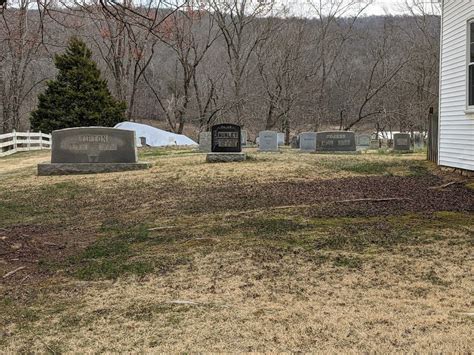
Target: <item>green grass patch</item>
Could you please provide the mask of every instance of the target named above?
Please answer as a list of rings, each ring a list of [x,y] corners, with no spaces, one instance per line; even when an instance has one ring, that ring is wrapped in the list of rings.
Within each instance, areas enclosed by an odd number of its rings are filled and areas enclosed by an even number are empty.
[[[397,169],[406,169],[408,176],[421,176],[427,174],[428,170],[423,162],[393,159],[388,161],[380,161],[368,160],[364,158],[357,157],[353,159],[325,159],[318,162],[318,165],[320,165],[327,169],[337,172],[349,172],[364,175],[392,175],[392,170]]]
[[[170,271],[177,266],[189,263],[189,258],[184,255],[163,255],[150,257],[146,255],[146,251],[151,247],[159,243],[172,243],[172,238],[163,241],[159,236],[151,236],[145,224],[140,226],[119,231],[110,228],[108,233],[96,241],[79,254],[69,258],[67,266],[70,274],[82,280],[100,280],[109,279],[113,280],[122,276],[133,275],[141,277],[154,272],[165,273]]]
[[[363,263],[361,258],[356,256],[349,256],[339,255],[335,257],[333,261],[333,265],[337,267],[342,267],[352,269],[361,269]]]

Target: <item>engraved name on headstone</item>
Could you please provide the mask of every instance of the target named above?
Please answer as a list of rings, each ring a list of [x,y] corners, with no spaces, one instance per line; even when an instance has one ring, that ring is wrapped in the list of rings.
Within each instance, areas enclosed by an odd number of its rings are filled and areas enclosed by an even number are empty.
[[[212,144],[211,148],[212,152],[222,152],[226,153],[235,152],[241,152],[241,127],[237,125],[233,124],[219,124],[212,127]]]
[[[82,128],[71,128],[53,131],[52,136],[52,150],[51,163],[137,163],[137,158],[135,132],[126,130],[102,127],[84,127]]]

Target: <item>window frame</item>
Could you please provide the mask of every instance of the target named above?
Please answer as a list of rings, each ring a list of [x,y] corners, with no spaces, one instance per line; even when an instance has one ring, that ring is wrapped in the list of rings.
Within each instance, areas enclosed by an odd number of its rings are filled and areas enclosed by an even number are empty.
[[[474,24],[474,18],[470,18],[467,23],[467,49],[466,72],[466,110],[470,112],[474,112],[474,72],[473,75],[473,81],[471,84],[470,79],[471,81],[470,75],[471,65],[474,69],[474,58],[470,61],[474,51],[474,38],[471,38],[471,32],[472,34],[471,28]],[[471,92],[472,91],[473,100],[472,104],[470,101],[471,97]]]

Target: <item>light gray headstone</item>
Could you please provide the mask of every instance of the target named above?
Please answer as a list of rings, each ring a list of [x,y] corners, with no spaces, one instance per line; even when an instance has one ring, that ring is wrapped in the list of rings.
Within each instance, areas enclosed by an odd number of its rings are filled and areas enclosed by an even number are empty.
[[[277,136],[278,146],[281,146],[285,144],[285,134],[280,132],[276,134],[278,135]]]
[[[211,152],[212,144],[212,133],[210,132],[201,132],[199,135],[199,150],[202,152]]]
[[[393,135],[394,139],[393,140],[393,149],[396,151],[407,151],[411,150],[411,139],[410,134],[406,133],[397,133]]]
[[[259,134],[259,149],[260,151],[273,152],[278,151],[278,137],[277,132],[273,131],[261,131]]]
[[[101,127],[82,127],[80,128],[71,128],[53,131],[52,136],[52,148],[51,163],[137,163],[136,139],[134,131],[113,128]]]
[[[241,130],[241,145],[246,147],[248,138],[248,134],[247,130]]]
[[[345,152],[356,151],[356,145],[355,136],[354,132],[346,131],[332,131],[330,132],[318,132],[316,140],[316,151],[321,152]]]
[[[316,149],[316,132],[304,132],[299,135],[299,147],[301,151],[309,151],[314,152]]]

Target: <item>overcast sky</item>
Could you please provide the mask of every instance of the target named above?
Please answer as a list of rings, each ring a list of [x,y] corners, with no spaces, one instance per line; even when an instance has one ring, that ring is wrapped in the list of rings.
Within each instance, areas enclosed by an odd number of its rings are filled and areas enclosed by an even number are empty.
[[[373,15],[401,15],[408,12],[405,0],[373,0],[373,3],[365,10],[364,15],[368,16]],[[291,15],[302,16],[306,16],[313,12],[307,8],[309,7],[308,3],[312,0],[276,0],[275,4],[284,4],[285,8],[289,10]],[[430,13],[433,5],[436,9],[437,0],[423,0],[421,3],[429,14]],[[313,0],[316,4],[318,1]],[[350,13],[346,13],[346,15],[350,15]]]
[[[401,4],[405,3],[404,2],[403,0],[375,0],[375,3],[368,8],[367,10],[367,14],[375,15],[394,14],[400,14],[401,12]]]

